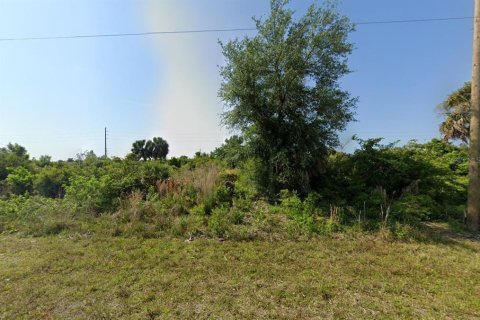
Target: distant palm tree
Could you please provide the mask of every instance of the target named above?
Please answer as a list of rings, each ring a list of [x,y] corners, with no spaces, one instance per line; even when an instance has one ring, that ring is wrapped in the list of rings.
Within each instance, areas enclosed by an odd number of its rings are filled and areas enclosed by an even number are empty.
[[[148,140],[147,142],[146,140],[145,149],[144,147],[145,151],[146,159],[144,160],[149,160],[155,157],[153,157],[155,147],[154,143],[150,140]]]
[[[138,161],[139,160],[142,159],[146,161],[148,158],[147,152],[145,147],[146,143],[146,140],[138,140],[133,143],[131,151],[136,157]]]
[[[167,141],[160,137],[154,137],[152,140],[153,148],[152,153],[152,157],[155,159],[166,159],[166,157],[169,151],[169,146],[167,142]]]
[[[149,160],[154,159],[154,160],[165,159],[169,151],[169,146],[167,142],[163,138],[159,137],[156,137],[151,140],[145,141],[147,140],[138,140],[133,143],[131,151],[137,160],[143,159],[145,161]]]
[[[444,141],[461,140],[466,143],[469,141],[470,121],[470,111],[471,89],[471,83],[467,82],[458,90],[450,94],[447,98],[439,107],[441,111],[445,114],[445,118],[440,127],[440,132],[442,133]]]

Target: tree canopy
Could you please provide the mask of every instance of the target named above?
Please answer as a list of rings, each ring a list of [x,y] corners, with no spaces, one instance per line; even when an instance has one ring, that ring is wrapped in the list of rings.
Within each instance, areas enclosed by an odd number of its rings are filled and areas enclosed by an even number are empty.
[[[0,181],[6,178],[8,174],[8,167],[16,167],[21,166],[29,160],[29,156],[26,149],[22,145],[9,143],[6,147],[0,148]]]
[[[353,110],[356,100],[339,87],[339,79],[349,72],[347,58],[353,47],[348,40],[348,34],[355,29],[347,18],[337,13],[334,6],[320,7],[313,4],[302,18],[295,20],[293,11],[287,8],[288,0],[271,0],[271,15],[265,20],[255,20],[258,32],[256,36],[237,39],[221,44],[226,63],[221,69],[222,82],[219,95],[223,99],[226,110],[223,115],[224,124],[233,130],[241,132],[252,147],[253,152],[263,162],[264,180],[268,191],[275,192],[282,188],[289,188],[307,192],[309,188],[312,172],[319,170],[318,166],[326,156],[329,149],[338,145],[338,131],[345,129],[346,124],[353,119]]]
[[[461,88],[450,94],[444,102],[439,106],[441,110],[445,114],[445,118],[440,127],[440,131],[445,141],[456,140],[460,140],[464,142],[469,142],[470,119],[471,82],[466,82]]]
[[[155,137],[151,140],[138,140],[133,143],[131,151],[134,158],[138,160],[142,159],[145,161],[152,159],[154,160],[165,159],[169,151],[169,146],[167,142],[163,138],[159,137]]]

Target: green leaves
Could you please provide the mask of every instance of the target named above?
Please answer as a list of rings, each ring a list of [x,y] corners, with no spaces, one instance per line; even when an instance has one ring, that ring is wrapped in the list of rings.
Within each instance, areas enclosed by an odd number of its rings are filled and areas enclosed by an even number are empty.
[[[380,145],[380,139],[371,139],[364,141],[360,141],[361,148],[352,155],[338,152],[330,155],[323,185],[319,186],[321,195],[329,201],[334,203],[338,202],[352,206],[365,212],[368,219],[378,217],[380,205],[384,199],[379,199],[377,189],[385,190],[385,196],[393,203],[392,212],[394,216],[402,221],[412,219],[437,219],[447,217],[456,217],[458,213],[458,207],[466,203],[467,168],[468,158],[466,149],[435,139],[428,143],[422,144],[412,142],[402,147],[396,147],[392,145]]]
[[[265,168],[265,183],[270,194],[274,194],[281,188],[296,189],[305,193],[309,188],[312,168],[316,167],[320,160],[325,158],[328,150],[338,144],[337,132],[344,129],[348,121],[353,119],[352,109],[356,103],[346,91],[341,90],[338,82],[341,77],[349,72],[346,59],[353,46],[347,41],[348,33],[354,30],[348,19],[335,12],[332,6],[321,8],[312,5],[305,16],[295,21],[291,10],[284,8],[289,1],[275,0],[271,2],[271,15],[265,20],[256,20],[258,34],[252,38],[236,39],[221,45],[227,62],[220,72],[223,79],[219,94],[225,103],[226,111],[223,115],[223,121],[226,126],[243,133],[254,154],[261,159]]]
[[[9,167],[15,167],[26,166],[29,160],[29,156],[26,150],[23,146],[16,144],[9,143],[6,147],[0,148],[0,180],[4,180],[7,176]]]
[[[139,140],[134,142],[131,149],[132,153],[137,160],[143,159],[145,161],[152,159],[157,160],[161,159],[165,159],[169,151],[169,146],[167,142],[163,138],[159,137],[155,137],[151,140]]]
[[[18,195],[22,195],[26,193],[31,193],[33,184],[33,174],[27,169],[23,167],[17,167],[15,168],[9,168],[10,173],[6,179],[7,184],[9,188],[12,193]]]
[[[152,140],[151,146],[151,150],[150,152],[153,159],[166,159],[166,157],[169,151],[169,146],[168,144],[163,138],[159,137],[154,137]]]
[[[469,138],[470,125],[470,111],[471,89],[471,83],[467,81],[461,88],[449,95],[445,101],[439,106],[440,110],[445,113],[445,119],[440,126],[440,131],[442,134],[445,141],[456,140],[461,140],[464,142],[468,142]]]

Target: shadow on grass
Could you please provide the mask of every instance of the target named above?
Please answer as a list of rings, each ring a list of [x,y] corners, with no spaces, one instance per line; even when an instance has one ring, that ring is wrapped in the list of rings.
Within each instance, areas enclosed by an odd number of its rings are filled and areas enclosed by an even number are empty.
[[[469,250],[473,252],[480,252],[480,232],[473,232],[469,231],[459,224],[455,222],[451,223],[429,222],[421,225],[417,230],[418,234],[416,235],[415,240],[427,244],[439,244],[451,246],[458,246]]]

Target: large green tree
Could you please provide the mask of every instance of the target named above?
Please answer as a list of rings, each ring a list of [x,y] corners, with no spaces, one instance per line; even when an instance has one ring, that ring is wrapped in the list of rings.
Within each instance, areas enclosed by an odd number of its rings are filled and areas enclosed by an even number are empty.
[[[329,149],[338,145],[338,131],[344,129],[346,125],[353,117],[352,109],[356,100],[350,97],[349,93],[340,88],[339,79],[348,73],[347,58],[353,48],[347,37],[354,28],[347,18],[338,14],[334,6],[319,7],[315,5],[310,6],[305,15],[298,20],[294,19],[294,12],[286,8],[288,0],[271,0],[271,15],[265,20],[256,20],[257,35],[234,40],[221,44],[226,63],[221,69],[222,82],[219,95],[223,99],[226,109],[223,115],[224,124],[233,130],[243,133],[255,154],[263,162],[264,185],[271,194],[277,192],[281,187],[305,191],[309,189],[312,173],[319,170],[318,165],[323,163]]]
[[[440,131],[445,141],[457,140],[461,140],[465,142],[469,142],[470,120],[471,83],[467,82],[462,87],[450,94],[444,102],[439,106],[440,110],[445,116],[444,120],[440,126]]]

